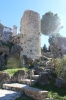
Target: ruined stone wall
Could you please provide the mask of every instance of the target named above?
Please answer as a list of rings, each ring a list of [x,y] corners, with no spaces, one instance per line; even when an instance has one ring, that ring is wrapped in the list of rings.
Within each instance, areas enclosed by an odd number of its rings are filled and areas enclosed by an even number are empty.
[[[12,37],[11,38],[10,42],[12,42],[14,44],[20,44],[20,34],[17,35]]]
[[[21,55],[25,55],[29,58],[36,59],[40,57],[41,53],[41,48],[40,47],[41,45],[40,40],[41,42],[40,37],[41,28],[40,15],[38,13],[30,10],[26,10],[24,13],[23,17],[22,17],[21,21],[20,25],[21,24],[20,30],[21,30],[20,42],[22,49]]]

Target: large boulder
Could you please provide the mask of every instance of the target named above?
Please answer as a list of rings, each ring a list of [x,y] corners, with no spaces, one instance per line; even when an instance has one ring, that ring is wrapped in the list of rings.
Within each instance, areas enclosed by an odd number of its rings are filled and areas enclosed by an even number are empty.
[[[19,70],[11,77],[11,81],[9,81],[15,83],[16,82],[20,82],[21,83],[23,79],[25,79],[27,76],[27,74],[25,70]]]
[[[66,88],[66,82],[61,78],[56,78],[55,85],[56,86],[60,88],[60,87],[65,88]]]
[[[42,76],[39,77],[39,84],[43,85],[48,84],[50,84],[49,78],[49,74],[48,73],[44,73],[40,75]]]
[[[0,72],[0,86],[1,88],[4,83],[9,83],[10,81],[10,75],[9,74],[4,72]]]

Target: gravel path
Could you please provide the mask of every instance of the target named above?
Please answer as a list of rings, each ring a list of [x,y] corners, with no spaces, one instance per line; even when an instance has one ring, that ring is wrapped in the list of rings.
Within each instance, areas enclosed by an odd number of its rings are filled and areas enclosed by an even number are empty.
[[[14,100],[22,94],[19,92],[8,90],[6,90],[2,89],[4,90],[0,89],[0,100]]]

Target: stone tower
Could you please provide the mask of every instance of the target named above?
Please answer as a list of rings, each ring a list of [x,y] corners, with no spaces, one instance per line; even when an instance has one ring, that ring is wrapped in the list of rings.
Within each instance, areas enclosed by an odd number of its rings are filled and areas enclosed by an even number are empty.
[[[41,44],[40,40],[41,42],[40,38],[41,26],[40,15],[36,12],[30,10],[26,10],[24,13],[24,14],[21,20],[20,27],[21,34],[20,39],[21,49],[22,47],[21,55],[25,55],[29,58],[34,59],[38,59],[41,55],[41,46],[40,48]]]
[[[17,26],[13,25],[13,31],[12,36],[16,36],[18,33],[18,31]]]

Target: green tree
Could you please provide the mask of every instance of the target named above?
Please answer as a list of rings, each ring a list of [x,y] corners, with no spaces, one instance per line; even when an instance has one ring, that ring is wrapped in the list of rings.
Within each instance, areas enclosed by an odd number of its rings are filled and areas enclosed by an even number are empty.
[[[50,45],[53,45],[55,42],[55,38],[57,38],[53,35],[49,36],[49,37],[48,41]]]
[[[48,13],[44,13],[46,14],[42,16],[41,23],[41,32],[45,35],[51,35],[49,34],[53,35],[59,32],[61,28],[63,28],[61,25],[61,21],[57,14],[53,14],[52,12],[46,12]]]
[[[43,52],[47,52],[47,48],[45,43],[43,47]]]
[[[49,37],[48,41],[50,45],[54,45],[55,41],[57,37],[62,37],[58,32],[57,34],[51,35]]]

